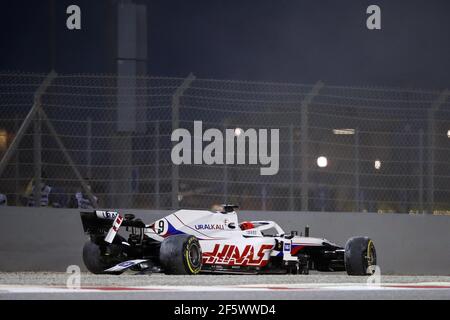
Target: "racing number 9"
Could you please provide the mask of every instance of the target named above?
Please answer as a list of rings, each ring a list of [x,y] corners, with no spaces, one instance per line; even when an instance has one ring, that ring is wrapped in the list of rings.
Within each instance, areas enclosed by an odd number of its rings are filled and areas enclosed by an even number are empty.
[[[168,230],[168,223],[165,219],[161,219],[157,221],[156,220],[154,228],[157,234],[162,236],[166,234]]]
[[[159,220],[158,224],[158,228],[157,233],[160,234],[164,231],[164,220]]]

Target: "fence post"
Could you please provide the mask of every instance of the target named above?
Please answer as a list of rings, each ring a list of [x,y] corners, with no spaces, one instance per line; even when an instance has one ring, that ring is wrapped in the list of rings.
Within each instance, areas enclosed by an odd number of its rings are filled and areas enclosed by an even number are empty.
[[[33,122],[33,148],[34,170],[34,189],[33,191],[35,207],[41,207],[41,194],[42,160],[42,150],[41,127],[41,120],[40,111],[38,110],[35,115],[35,118]]]
[[[419,133],[419,209],[421,214],[425,213],[424,212],[423,199],[424,201],[424,130],[420,128]]]
[[[58,146],[70,167],[71,167],[75,175],[79,181],[84,191],[90,200],[93,207],[96,208],[98,204],[92,192],[85,181],[82,176],[64,145],[61,139],[57,134],[57,132],[43,109],[40,109],[39,111],[42,119],[46,125],[51,134],[54,138]]]
[[[289,129],[289,168],[290,172],[289,191],[289,211],[294,211],[295,209],[294,194],[294,175],[295,171],[294,170],[294,128],[293,124],[290,124]]]
[[[5,168],[11,157],[17,149],[25,133],[32,122],[35,118],[35,116],[41,104],[41,97],[45,92],[47,88],[51,83],[53,79],[57,76],[57,72],[51,71],[46,77],[35,93],[33,106],[25,118],[9,147],[6,151],[3,157],[0,162],[0,176],[2,175]]]
[[[266,211],[267,209],[267,188],[266,184],[263,184],[261,188],[261,194],[262,202],[261,209],[262,211]]]
[[[308,195],[309,191],[308,172],[308,139],[308,108],[313,99],[317,95],[324,85],[323,81],[318,81],[312,88],[310,93],[306,95],[301,104],[301,137],[300,141],[301,145],[300,147],[301,155],[301,211],[308,211]]]
[[[179,118],[180,100],[185,91],[186,91],[195,79],[195,77],[191,72],[186,79],[184,79],[183,83],[177,88],[172,99],[172,132],[179,127]],[[172,209],[178,209],[178,205],[179,201],[178,202],[179,188],[179,168],[176,164],[172,164],[172,179],[171,183],[172,187],[172,196],[171,194],[172,202]]]
[[[221,150],[223,150],[222,158],[224,159],[223,168],[223,203],[225,204],[229,203],[228,194],[228,184],[229,180],[228,175],[228,166],[226,162],[226,149],[225,147]],[[225,119],[223,126],[223,137],[226,137],[226,130],[228,125],[228,121],[226,120]]]
[[[15,154],[15,205],[19,207],[20,197],[19,193],[20,185],[19,187],[20,168],[19,163],[20,155],[19,153],[20,151],[19,148]],[[15,116],[14,128],[14,132],[18,132],[20,125],[19,120],[19,116],[17,113]]]
[[[87,178],[92,179],[92,131],[92,118],[88,116],[87,123],[87,146],[86,151],[87,155]]]
[[[156,149],[155,158],[155,209],[159,209],[160,207],[160,160],[159,155],[160,149],[160,145],[159,141],[160,137],[160,126],[159,121],[156,121],[155,126],[155,151]]]
[[[355,132],[354,136],[355,140],[355,171],[355,211],[358,212],[360,211],[360,143],[359,128],[355,128]]]
[[[428,203],[428,213],[433,215],[434,205],[434,173],[435,151],[435,136],[436,132],[435,113],[440,109],[441,105],[445,103],[450,92],[446,89],[441,92],[441,93],[437,99],[432,105],[428,112],[428,135],[429,147],[428,170],[428,195],[427,199]]]

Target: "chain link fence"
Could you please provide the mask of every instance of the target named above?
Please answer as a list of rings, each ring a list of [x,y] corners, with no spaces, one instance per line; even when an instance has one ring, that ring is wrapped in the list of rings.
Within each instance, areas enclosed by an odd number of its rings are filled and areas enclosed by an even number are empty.
[[[0,153],[2,157],[0,191],[7,196],[9,205],[27,205],[25,194],[33,179],[40,178],[49,185],[60,206],[69,206],[72,195],[90,186],[101,207],[141,208],[207,208],[216,203],[236,203],[245,209],[274,210],[414,212],[450,212],[450,103],[447,89],[435,91],[331,86],[320,82],[309,85],[196,79],[192,74],[188,78],[140,77],[119,77],[115,75],[56,75],[43,90],[42,85],[49,75],[2,73],[0,77]],[[203,121],[203,129],[279,129],[279,172],[274,175],[260,176],[260,165],[218,164],[173,165],[171,158],[173,129],[180,127],[192,131],[194,120]],[[26,122],[33,107],[41,110],[36,113]]]

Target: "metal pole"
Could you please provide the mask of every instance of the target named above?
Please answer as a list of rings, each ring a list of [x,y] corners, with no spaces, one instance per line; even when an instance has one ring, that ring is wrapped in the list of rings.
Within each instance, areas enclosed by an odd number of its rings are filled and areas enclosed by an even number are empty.
[[[423,199],[424,201],[424,130],[420,128],[419,133],[419,208],[419,212],[423,214],[424,212]]]
[[[34,147],[33,145],[34,169],[34,188],[33,193],[34,197],[35,207],[41,207],[41,194],[42,160],[42,152],[41,129],[41,123],[40,114],[39,110],[35,113],[35,118],[33,124],[34,132],[33,139]]]
[[[441,92],[441,93],[436,101],[432,105],[428,113],[428,124],[429,148],[428,171],[428,195],[427,199],[428,203],[428,213],[433,215],[434,205],[434,179],[435,171],[434,173],[435,151],[435,146],[436,124],[435,113],[440,109],[441,105],[445,103],[450,92],[446,89]]]
[[[48,118],[44,110],[40,109],[40,114],[42,119],[45,123],[51,134],[55,139],[58,146],[63,154],[63,155],[79,181],[84,191],[88,197],[93,207],[96,208],[97,206],[97,202],[94,197],[90,189],[74,163],[63,143],[52,124]]]
[[[51,69],[54,69],[55,65],[55,46],[56,48],[55,41],[56,37],[55,36],[56,31],[55,22],[55,0],[50,0],[49,3],[50,28],[49,33],[49,57]]]
[[[308,195],[309,191],[308,172],[309,171],[308,164],[308,106],[312,101],[314,97],[318,95],[319,92],[324,85],[323,81],[318,81],[314,86],[309,94],[305,97],[300,106],[301,110],[301,138],[300,142],[301,158],[301,211],[308,211]]]
[[[19,148],[15,154],[15,205],[19,207],[20,198],[19,194],[20,194],[19,188],[21,187],[19,185],[20,169],[19,163],[20,159],[20,151]],[[14,131],[17,132],[20,126],[19,119],[19,115],[16,114],[15,119]]]
[[[90,180],[92,177],[92,119],[89,117],[87,120],[87,176]]]
[[[427,175],[428,173],[428,185],[427,206],[428,208],[427,213],[432,215],[434,204],[434,164],[435,158],[434,160],[435,154],[434,155],[435,142],[434,135],[435,131],[434,110],[430,108],[428,116],[428,136],[429,144],[428,170]]]
[[[160,208],[160,159],[159,154],[160,150],[160,145],[159,141],[160,137],[160,124],[158,120],[155,124],[155,151],[156,149],[155,158],[155,208],[158,209]]]
[[[183,82],[177,89],[172,99],[172,132],[179,127],[179,118],[180,100],[185,91],[189,88],[190,84],[195,80],[195,77],[191,72]],[[172,209],[178,209],[179,205],[178,197],[179,193],[179,166],[172,164]]]
[[[228,176],[228,166],[226,162],[227,161],[224,161],[223,166],[223,203],[225,204],[229,203],[228,200],[228,185],[229,181]],[[226,131],[228,124],[227,120],[225,120],[224,123],[223,133],[223,137],[226,137]],[[222,156],[223,159],[226,159],[226,155],[224,158],[224,154],[227,154],[226,153],[226,148],[227,147],[223,146],[223,153],[224,153]]]
[[[262,202],[261,209],[262,211],[266,211],[267,205],[267,188],[265,184],[264,184],[261,189]]]
[[[360,151],[359,153],[360,146],[359,148],[360,143],[359,130],[360,129],[356,128],[354,137],[355,139],[355,196],[354,194],[355,200],[355,211],[358,212],[360,211]]]
[[[33,105],[16,134],[11,144],[5,153],[0,163],[0,176],[2,175],[5,168],[10,159],[17,149],[24,135],[28,129],[30,125],[35,118],[35,115],[39,108],[41,103],[40,99],[42,95],[50,84],[53,79],[57,76],[56,72],[51,71],[46,77],[35,93]]]
[[[289,193],[289,211],[294,211],[295,207],[294,196],[294,147],[294,126],[291,124],[289,127],[289,166],[290,172]]]
[[[228,166],[225,161],[224,165],[223,163],[223,167],[224,185],[223,184],[224,191],[224,197],[223,201],[225,204],[229,203],[228,198],[228,179],[229,181],[228,174]]]

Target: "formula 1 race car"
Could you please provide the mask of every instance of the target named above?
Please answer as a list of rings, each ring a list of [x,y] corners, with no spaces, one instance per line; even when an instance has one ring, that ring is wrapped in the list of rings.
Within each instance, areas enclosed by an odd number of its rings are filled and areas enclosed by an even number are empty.
[[[167,274],[230,273],[255,274],[308,274],[309,270],[328,271],[345,271],[350,275],[361,275],[372,274],[371,270],[376,264],[376,253],[373,241],[366,237],[355,237],[348,240],[344,248],[325,239],[309,237],[309,231],[305,228],[305,235],[300,237],[296,231],[286,234],[278,224],[272,221],[246,221],[239,224],[235,205],[222,205],[216,211],[198,210],[179,210],[148,225],[131,214],[122,215],[117,212],[100,210],[81,212],[81,218],[84,230],[90,238],[83,247],[83,260],[88,270],[95,274],[109,273],[118,275],[128,269],[140,272],[163,272]]]

